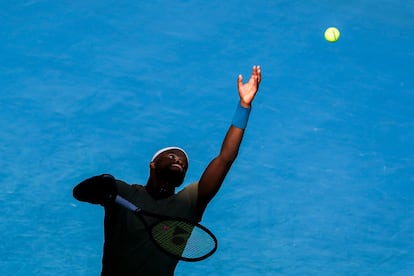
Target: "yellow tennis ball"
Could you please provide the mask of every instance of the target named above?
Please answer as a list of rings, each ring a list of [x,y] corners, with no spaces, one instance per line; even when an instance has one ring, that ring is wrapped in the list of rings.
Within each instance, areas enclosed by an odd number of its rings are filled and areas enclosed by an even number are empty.
[[[328,28],[327,28],[324,34],[325,39],[329,42],[335,42],[339,39],[340,35],[340,33],[338,29],[334,27],[330,27]]]

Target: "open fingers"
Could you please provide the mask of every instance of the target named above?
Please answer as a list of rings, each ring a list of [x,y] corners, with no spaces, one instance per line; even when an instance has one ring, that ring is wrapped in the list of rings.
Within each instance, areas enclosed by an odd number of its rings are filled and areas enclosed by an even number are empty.
[[[253,68],[252,73],[252,77],[254,77],[257,81],[258,85],[260,83],[261,79],[261,69],[260,65],[254,65]]]
[[[259,86],[261,79],[261,69],[260,65],[254,65],[252,69],[252,74],[250,78],[247,83],[250,85]],[[238,87],[239,89],[244,85],[242,76],[241,73],[238,77]]]
[[[256,65],[256,68],[257,80],[259,84],[261,80],[261,68],[259,64],[257,67]]]

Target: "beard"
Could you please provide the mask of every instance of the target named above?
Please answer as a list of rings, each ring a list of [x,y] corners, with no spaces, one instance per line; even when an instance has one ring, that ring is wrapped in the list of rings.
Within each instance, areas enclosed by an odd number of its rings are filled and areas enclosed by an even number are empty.
[[[161,178],[167,182],[175,187],[179,187],[183,182],[185,177],[185,172],[180,170],[169,167],[163,168],[158,167],[156,170],[157,176]]]

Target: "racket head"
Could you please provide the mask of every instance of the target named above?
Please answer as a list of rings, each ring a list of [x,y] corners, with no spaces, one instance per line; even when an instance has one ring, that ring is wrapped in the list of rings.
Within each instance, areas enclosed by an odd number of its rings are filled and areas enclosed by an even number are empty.
[[[164,219],[156,223],[149,228],[150,235],[155,244],[163,251],[169,255],[180,260],[191,262],[200,261],[209,257],[217,250],[217,240],[213,233],[206,227],[194,222],[182,219],[168,218],[169,219]]]

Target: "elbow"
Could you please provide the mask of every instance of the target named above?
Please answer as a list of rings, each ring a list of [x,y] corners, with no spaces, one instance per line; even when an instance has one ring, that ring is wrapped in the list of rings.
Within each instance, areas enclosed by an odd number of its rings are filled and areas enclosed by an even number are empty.
[[[222,159],[225,164],[229,166],[231,166],[237,158],[238,154],[238,151],[235,152],[231,154],[222,154]]]
[[[222,166],[225,168],[229,169],[233,164],[236,159],[237,155],[233,155],[235,156],[222,156],[221,161]]]
[[[76,185],[73,189],[72,194],[75,199],[80,200],[81,200],[81,195],[79,187],[79,184],[77,187]]]
[[[72,194],[75,199],[79,201],[84,201],[82,202],[88,201],[88,195],[89,193],[87,187],[86,187],[84,182],[81,182],[73,188]]]

